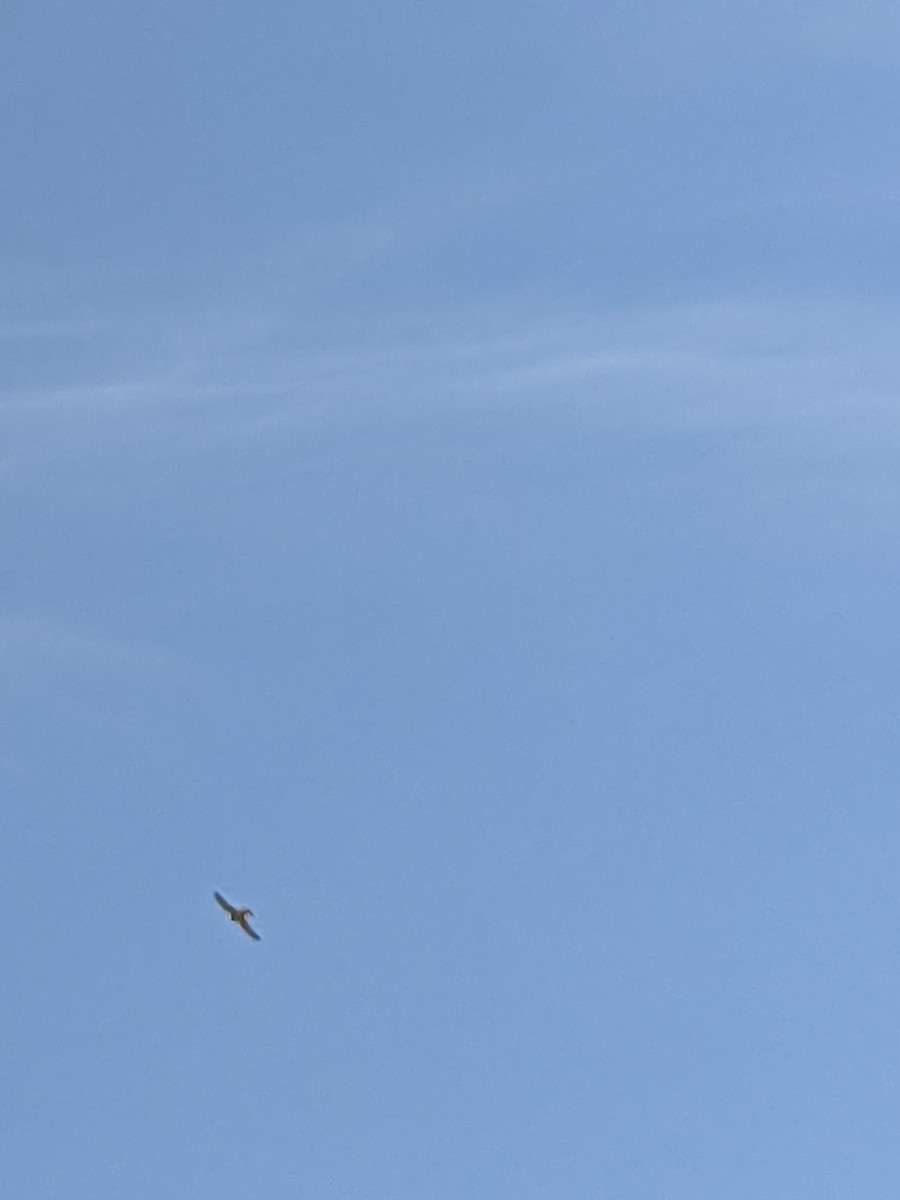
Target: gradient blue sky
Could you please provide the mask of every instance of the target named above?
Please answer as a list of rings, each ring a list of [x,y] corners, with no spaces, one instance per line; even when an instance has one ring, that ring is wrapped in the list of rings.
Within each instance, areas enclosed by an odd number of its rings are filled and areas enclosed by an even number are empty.
[[[897,740],[900,482],[897,327],[900,16],[895,3],[404,3],[7,0],[2,15],[0,249],[0,483],[3,489],[0,876],[7,913],[0,984],[4,1193],[22,1200],[761,1200],[895,1197],[900,1174]],[[232,930],[211,900],[214,887],[257,912],[260,945]]]

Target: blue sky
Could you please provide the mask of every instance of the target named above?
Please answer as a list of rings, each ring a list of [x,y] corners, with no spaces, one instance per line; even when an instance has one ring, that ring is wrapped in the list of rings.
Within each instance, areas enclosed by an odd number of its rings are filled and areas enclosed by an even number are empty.
[[[7,1190],[23,1199],[318,1200],[745,1200],[895,1195],[898,1170],[898,566],[897,6],[885,4],[473,4],[11,3],[3,13],[0,227],[0,485],[3,489],[0,871],[5,905],[1,1119]],[[258,946],[230,927],[212,901],[214,887],[257,913]]]

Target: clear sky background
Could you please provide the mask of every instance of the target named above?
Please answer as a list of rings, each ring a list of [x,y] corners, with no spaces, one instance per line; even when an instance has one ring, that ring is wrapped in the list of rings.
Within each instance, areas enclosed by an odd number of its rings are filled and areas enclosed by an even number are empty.
[[[900,17],[896,3],[471,2],[6,0],[0,25],[0,258],[0,658],[0,885],[4,905],[0,1049],[3,1194],[25,1200],[809,1200],[896,1197],[900,1163],[898,699],[900,676],[898,209]],[[252,944],[213,905],[213,888],[254,909],[263,941]]]

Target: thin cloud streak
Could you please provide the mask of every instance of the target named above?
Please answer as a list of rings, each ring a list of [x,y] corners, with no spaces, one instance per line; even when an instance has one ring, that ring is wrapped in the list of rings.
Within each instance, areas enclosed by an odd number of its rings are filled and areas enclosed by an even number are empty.
[[[365,336],[359,331],[318,349],[313,328],[300,340],[292,335],[297,321],[254,315],[200,321],[193,334],[181,325],[171,340],[169,363],[142,361],[142,346],[135,352],[131,379],[11,391],[0,408],[5,450],[0,468],[8,482],[54,461],[148,450],[177,454],[207,449],[235,437],[330,425],[426,419],[490,407],[578,405],[605,416],[748,425],[838,421],[842,429],[895,426],[895,387],[900,357],[893,348],[894,317],[881,306],[815,302],[801,296],[795,300],[740,299],[629,311],[543,315],[529,301],[473,306],[465,312],[385,317]],[[126,345],[115,347],[118,364],[129,355]]]
[[[178,661],[163,647],[121,638],[106,633],[100,634],[47,617],[6,614],[0,617],[0,652],[7,666],[26,664],[37,659],[52,660],[62,663],[124,669],[170,670],[178,666]]]

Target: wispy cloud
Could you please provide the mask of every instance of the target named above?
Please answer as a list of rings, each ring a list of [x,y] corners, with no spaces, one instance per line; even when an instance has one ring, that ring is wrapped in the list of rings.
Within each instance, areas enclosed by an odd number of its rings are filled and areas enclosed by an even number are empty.
[[[25,666],[38,660],[51,660],[62,664],[133,670],[138,669],[167,671],[178,667],[178,661],[165,648],[116,636],[108,632],[100,633],[66,623],[52,617],[8,613],[0,615],[0,654],[6,667]]]
[[[576,404],[614,419],[774,422],[828,419],[893,424],[900,353],[895,348],[896,305],[886,299],[776,287],[726,291],[716,280],[697,281],[680,294],[648,287],[627,302],[536,279],[531,286],[504,286],[489,278],[462,280],[442,289],[439,271],[452,268],[453,246],[465,244],[469,258],[491,243],[491,232],[555,185],[547,180],[501,172],[467,176],[443,188],[435,178],[389,205],[354,218],[306,224],[246,255],[228,286],[201,303],[184,299],[148,314],[145,292],[140,311],[48,298],[45,312],[0,327],[5,352],[0,395],[0,480],[22,484],[54,464],[141,453],[169,456],[193,453],[244,437],[265,437],[324,424],[419,419],[491,406]]]
[[[195,709],[212,714],[221,709],[221,694],[197,663],[158,640],[102,626],[102,615],[89,627],[43,605],[39,611],[27,608],[0,614],[0,676],[9,704],[14,696],[17,711],[27,710],[34,702],[44,711],[105,733],[131,721],[131,714],[151,696],[158,711],[162,698],[189,696]],[[25,778],[32,765],[21,747],[8,735],[0,738],[0,769]]]
[[[169,340],[167,361],[148,362],[138,348],[129,374],[71,385],[13,389],[2,401],[3,469],[8,479],[50,460],[170,446],[170,453],[192,451],[240,436],[351,421],[411,420],[487,406],[579,404],[606,415],[715,422],[795,422],[827,418],[860,427],[873,419],[893,426],[900,355],[894,348],[895,315],[883,306],[799,297],[738,299],[618,310],[549,312],[527,296],[452,311],[383,313],[362,326],[352,321],[342,340],[334,324],[318,346],[315,329],[298,332],[296,312],[262,308],[243,317],[209,315],[192,328],[179,327]]]

